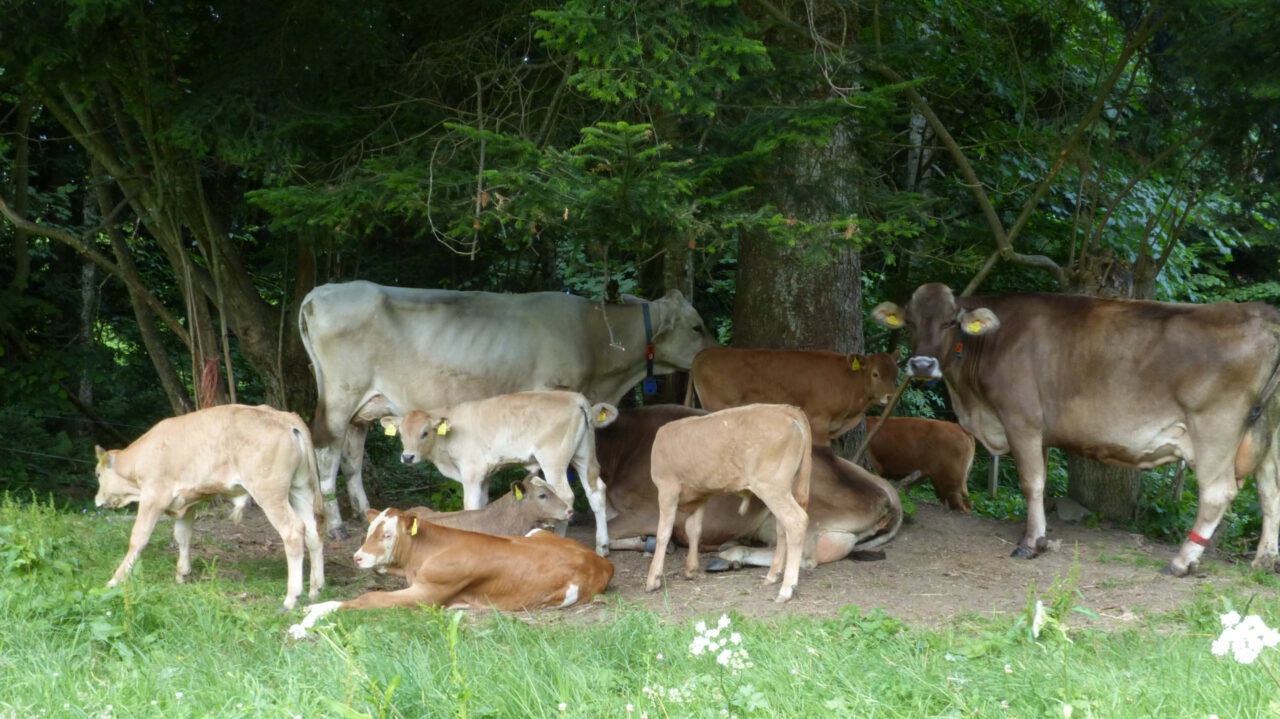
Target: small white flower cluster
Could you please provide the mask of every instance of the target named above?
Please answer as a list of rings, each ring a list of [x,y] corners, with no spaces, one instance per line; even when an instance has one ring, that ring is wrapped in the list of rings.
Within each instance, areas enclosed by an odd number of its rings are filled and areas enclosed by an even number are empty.
[[[689,687],[673,687],[665,688],[660,685],[656,684],[651,686],[649,685],[644,686],[642,690],[645,696],[656,702],[684,703],[687,700],[693,700],[693,693]]]
[[[746,649],[741,646],[742,636],[737,632],[731,632],[722,638],[722,633],[729,628],[731,621],[727,615],[722,614],[714,628],[708,628],[705,622],[699,621],[694,627],[698,633],[689,646],[690,655],[715,654],[717,663],[728,668],[735,673],[753,666]]]
[[[1270,628],[1255,614],[1242,618],[1238,612],[1232,611],[1219,616],[1224,628],[1218,639],[1212,643],[1212,654],[1223,656],[1232,653],[1236,661],[1246,665],[1252,663],[1265,647],[1273,647],[1280,643],[1280,632]]]

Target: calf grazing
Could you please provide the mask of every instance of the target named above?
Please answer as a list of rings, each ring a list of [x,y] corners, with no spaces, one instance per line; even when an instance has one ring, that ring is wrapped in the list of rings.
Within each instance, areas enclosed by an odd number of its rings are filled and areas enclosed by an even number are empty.
[[[898,352],[866,355],[813,350],[775,350],[722,348],[704,349],[695,356],[690,374],[702,406],[711,411],[754,403],[773,403],[797,406],[808,415],[814,444],[825,445],[858,425],[867,409],[873,403],[886,404],[894,391],[897,374]]]
[[[522,536],[537,528],[551,528],[572,517],[572,508],[556,495],[545,480],[535,475],[531,475],[513,486],[511,491],[481,509],[452,512],[438,512],[428,507],[414,507],[404,512],[436,524],[453,528],[499,535],[511,535]]]
[[[903,520],[899,494],[890,483],[835,455],[829,447],[812,446],[810,495],[802,569],[846,558],[852,551],[865,551],[885,545],[896,536]],[[651,479],[650,464],[655,433],[661,426],[682,418],[706,415],[705,411],[677,405],[657,405],[620,411],[617,421],[597,433],[597,451],[603,476],[609,477],[610,535],[611,549],[643,549],[645,536],[656,534],[658,524],[657,491]],[[731,541],[754,540],[770,542],[776,538],[771,512],[756,498],[752,498],[747,513],[739,514],[741,500],[737,495],[717,494],[708,498],[699,543],[713,546]],[[742,564],[769,566],[773,548],[737,546],[720,552],[721,559]],[[687,513],[678,514],[673,531],[678,543],[689,543],[683,531]]]
[[[571,507],[574,496],[567,477],[568,466],[573,466],[581,480],[588,502],[596,517],[596,550],[602,557],[608,554],[608,542],[605,491],[596,457],[593,427],[605,427],[617,417],[617,408],[605,403],[592,404],[576,391],[519,392],[461,404],[451,408],[409,412],[403,417],[382,417],[381,424],[390,432],[400,432],[403,443],[402,463],[413,464],[428,458],[442,474],[463,484],[465,509],[480,509],[487,497],[487,479],[491,472],[505,465],[521,465],[529,469],[540,467],[554,493]]]
[[[312,605],[304,621],[290,630],[291,635],[302,636],[318,617],[336,610],[430,606],[509,610],[561,608],[588,601],[607,587],[614,573],[613,564],[574,541],[537,528],[525,537],[497,536],[440,526],[391,508],[380,512],[368,510],[370,524],[364,545],[353,555],[357,566],[367,569],[384,567],[409,579],[409,587],[395,591],[372,591],[345,602],[328,602]]]
[[[237,520],[251,496],[283,539],[288,577],[284,608],[291,610],[302,590],[303,542],[311,555],[310,597],[314,599],[324,584],[322,545],[316,527],[316,516],[321,510],[316,461],[307,425],[296,415],[266,406],[220,405],[161,421],[125,449],[107,451],[97,446],[97,505],[118,508],[137,501],[138,509],[127,553],[107,585],[112,587],[127,576],[141,551],[145,547],[162,512],[174,518],[174,537],[180,551],[175,580],[183,582],[190,571],[190,549],[193,526],[188,514],[193,505],[217,495],[231,495],[235,504],[233,519]]]
[[[683,574],[692,579],[699,569],[698,545],[707,499],[715,493],[743,493],[742,512],[747,510],[746,492],[756,495],[775,516],[778,538],[765,583],[776,583],[784,561],[786,568],[776,602],[791,599],[798,577],[808,520],[805,509],[809,501],[811,466],[809,423],[802,411],[792,406],[757,404],[669,422],[657,430],[651,454],[652,479],[658,494],[659,515],[655,553],[647,576],[646,589],[653,591],[659,587],[667,547],[679,507],[692,509],[685,526],[689,547]]]
[[[878,474],[889,479],[901,479],[917,471],[930,480],[938,498],[950,509],[968,513],[972,508],[967,486],[967,479],[974,457],[976,440],[957,424],[919,417],[890,417],[874,436],[869,446],[869,457]],[[880,417],[867,417],[868,432],[878,423]]]

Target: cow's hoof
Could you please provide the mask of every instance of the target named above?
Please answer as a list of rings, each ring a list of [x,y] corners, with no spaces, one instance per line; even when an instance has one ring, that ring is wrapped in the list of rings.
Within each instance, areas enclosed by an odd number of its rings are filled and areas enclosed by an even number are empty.
[[[1025,545],[1019,544],[1013,551],[1010,556],[1017,559],[1034,559],[1038,554],[1033,550]]]
[[[646,555],[652,555],[656,549],[656,536],[648,536],[644,538],[643,550]]]
[[[790,601],[793,597],[794,588],[788,588],[779,592],[775,600],[776,603],[782,603]]]
[[[1258,555],[1251,563],[1251,567],[1256,570],[1280,572],[1280,558],[1275,555]]]
[[[743,566],[740,562],[727,560],[720,557],[716,557],[711,559],[705,569],[706,572],[711,573],[725,572],[739,569]]]
[[[285,602],[282,607],[278,612],[282,614],[287,613],[291,611],[295,608],[296,604],[296,597],[294,600]]]
[[[1185,569],[1179,569],[1173,561],[1160,570],[1160,573],[1170,576],[1179,577],[1184,577],[1193,574],[1198,568],[1198,562],[1190,562]]]
[[[340,524],[336,527],[328,530],[327,535],[330,540],[344,540],[349,539],[350,535],[345,526]]]
[[[696,580],[702,573],[701,568],[692,570],[686,569],[682,570],[682,575],[684,579],[691,581]]]
[[[652,582],[647,582],[645,586],[646,591],[650,592],[655,591],[660,588],[662,584],[660,580],[656,580]]]
[[[610,552],[610,547],[606,544],[604,545],[597,545],[596,549],[596,553],[601,557],[605,557],[609,556]]]

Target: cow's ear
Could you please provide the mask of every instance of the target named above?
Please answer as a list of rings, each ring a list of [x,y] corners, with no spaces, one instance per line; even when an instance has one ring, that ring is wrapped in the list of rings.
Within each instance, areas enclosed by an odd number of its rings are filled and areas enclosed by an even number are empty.
[[[541,477],[534,475],[526,478],[529,487],[549,487],[549,484]]]
[[[885,301],[879,304],[872,310],[871,317],[875,323],[887,328],[894,329],[901,327],[905,321],[906,313],[901,307],[894,303]]]
[[[663,296],[663,299],[669,299],[678,304],[679,303],[685,301],[685,297],[679,289],[673,288],[667,291]]]
[[[378,510],[370,508],[366,510],[366,516],[367,522],[371,522],[378,517],[382,513]]]
[[[434,420],[430,426],[432,427],[437,435],[444,436],[448,434],[453,428],[451,424],[447,418],[442,417],[437,420]]]
[[[403,417],[399,416],[385,416],[380,419],[380,423],[384,430],[384,434],[388,436],[395,436],[402,421]]]
[[[959,320],[962,332],[969,335],[977,336],[991,333],[999,329],[1000,321],[993,311],[987,308],[978,308],[973,310],[963,312]]]
[[[868,363],[866,355],[860,354],[850,354],[847,358],[852,371],[861,371],[867,367]]]
[[[896,348],[890,355],[892,359],[895,364],[901,360],[901,348]]]

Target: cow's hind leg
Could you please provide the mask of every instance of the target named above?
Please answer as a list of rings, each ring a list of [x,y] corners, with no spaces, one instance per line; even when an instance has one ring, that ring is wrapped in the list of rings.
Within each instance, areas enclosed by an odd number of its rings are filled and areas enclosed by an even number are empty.
[[[287,504],[278,500],[273,502],[259,502],[261,508],[269,521],[281,537],[286,555],[287,571],[287,587],[282,609],[287,611],[294,607],[302,590],[302,567],[304,552],[304,530],[302,521]]]
[[[774,559],[765,578],[766,583],[772,583],[777,581],[779,565],[785,561],[781,586],[775,601],[784,602],[791,599],[798,581],[798,574],[802,560],[808,522],[808,515],[788,490],[783,492],[760,497],[774,514],[777,528],[777,542]]]
[[[342,522],[336,491],[337,475],[342,462],[341,455],[345,442],[340,440],[335,446],[317,447],[316,451],[319,479],[319,486],[322,496],[327,536],[332,539],[345,539],[350,536]]]
[[[366,425],[353,425],[348,429],[346,441],[341,454],[341,469],[345,480],[348,497],[354,514],[358,517],[364,517],[370,506],[363,484],[363,466],[365,445],[368,431]]]
[[[1277,456],[1280,452],[1280,438],[1272,439],[1272,444],[1255,474],[1259,499],[1262,515],[1262,527],[1256,554],[1251,566],[1266,571],[1280,571],[1280,554],[1277,550],[1278,531],[1280,520],[1280,460]]]
[[[314,497],[312,488],[305,486],[301,488],[294,488],[289,494],[289,503],[294,513],[301,522],[310,564],[309,587],[308,595],[311,600],[317,598],[325,583],[323,544],[319,535],[314,508]]]
[[[688,549],[683,574],[686,579],[692,580],[700,573],[699,544],[706,504],[705,500],[687,517],[685,527],[688,543]]]

